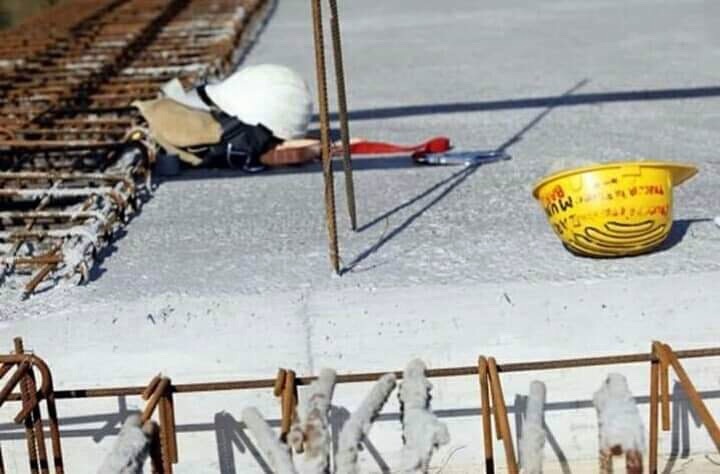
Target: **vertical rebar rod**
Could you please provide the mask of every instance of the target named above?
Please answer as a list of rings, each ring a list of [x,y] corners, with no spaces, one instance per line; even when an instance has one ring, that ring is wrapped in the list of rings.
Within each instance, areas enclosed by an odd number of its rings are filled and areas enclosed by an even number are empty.
[[[670,406],[669,383],[669,361],[662,354],[658,354],[660,361],[659,368],[660,390],[660,395],[661,403],[660,407],[661,411],[661,427],[663,431],[670,431],[671,428],[670,423]]]
[[[481,411],[483,435],[483,442],[485,461],[485,474],[494,474],[495,471],[494,466],[493,445],[492,432],[491,406],[488,383],[488,366],[486,358],[481,356],[478,361],[478,372],[481,397]]]
[[[172,462],[176,465],[179,461],[177,441],[177,431],[175,417],[175,409],[174,398],[172,388],[168,389],[167,402],[168,431],[173,453]]]
[[[328,0],[330,8],[330,18],[332,42],[334,61],[334,67],[336,75],[336,83],[338,99],[338,107],[341,136],[341,140],[343,151],[343,162],[345,178],[346,197],[351,226],[353,231],[357,230],[357,222],[356,205],[353,176],[352,161],[350,150],[350,136],[347,109],[346,87],[339,20],[338,9],[336,0]]]
[[[518,474],[519,471],[514,450],[513,442],[508,420],[507,409],[505,403],[502,387],[495,359],[491,357],[487,359],[488,367],[488,373],[490,381],[490,390],[493,401],[494,411],[496,415],[497,430],[503,443],[506,459],[506,468],[509,474]]]
[[[650,373],[650,386],[649,429],[649,453],[648,458],[649,474],[657,474],[658,448],[658,434],[659,428],[658,423],[659,401],[659,377],[660,365],[659,361],[652,361]]]
[[[665,358],[673,369],[695,413],[698,415],[715,445],[716,449],[720,452],[720,428],[705,404],[701,396],[692,382],[678,358],[669,345],[661,343],[659,343],[657,352],[661,355],[661,359]]]
[[[54,391],[51,379],[49,382],[50,392],[46,396],[46,405],[48,413],[48,422],[50,431],[52,448],[53,450],[53,459],[55,470],[55,474],[64,474],[64,464],[62,456],[61,437],[59,427],[59,422],[58,418],[54,392]]]
[[[336,220],[334,187],[334,181],[331,158],[330,145],[329,122],[326,75],[321,0],[311,0],[313,25],[318,96],[322,162],[323,170],[326,219],[329,243],[329,254],[332,268],[336,273],[340,273]]]
[[[28,458],[31,474],[39,474],[39,463],[37,445],[37,441],[35,437],[34,425],[31,412],[25,417],[24,421],[26,440],[28,452]],[[20,383],[23,409],[30,404],[30,397],[27,389],[29,388],[25,380],[25,375]],[[24,353],[22,341],[19,337],[14,339],[15,352],[19,355]]]

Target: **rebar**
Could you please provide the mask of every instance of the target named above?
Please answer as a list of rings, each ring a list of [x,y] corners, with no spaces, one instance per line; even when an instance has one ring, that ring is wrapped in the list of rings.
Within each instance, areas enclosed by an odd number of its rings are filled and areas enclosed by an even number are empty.
[[[490,394],[493,401],[494,412],[496,416],[496,426],[499,438],[502,440],[506,457],[506,468],[510,474],[518,474],[518,467],[515,455],[513,442],[508,420],[507,411],[502,386],[498,372],[495,358],[491,357],[487,359],[488,369],[487,371],[490,384]]]
[[[351,225],[353,231],[357,230],[357,218],[352,163],[350,149],[350,135],[347,111],[346,84],[345,78],[339,19],[337,4],[337,0],[328,0],[330,8],[330,19],[332,42],[334,58],[334,67],[336,75],[336,84],[338,100],[338,108],[341,136],[341,140],[343,151],[343,162],[345,178],[346,198]]]
[[[127,131],[135,128],[142,119],[130,103],[155,98],[163,83],[178,76],[184,84],[197,84],[231,71],[249,23],[268,13],[264,0],[67,0],[11,30],[0,32],[0,204],[5,211],[22,214],[27,211],[27,200],[46,199],[31,212],[45,211],[56,215],[28,215],[23,226],[27,234],[17,234],[16,220],[0,223],[0,280],[0,284],[14,278],[22,278],[29,266],[37,279],[21,283],[28,293],[52,279],[53,284],[69,279],[74,273],[81,274],[75,282],[83,282],[94,262],[93,255],[131,215],[132,207],[149,196],[150,167],[154,158],[154,146],[144,139],[129,138]],[[98,215],[76,214],[72,220],[77,228],[92,224],[102,233],[90,249],[86,240],[79,243],[73,233],[40,242],[32,228],[39,221],[49,231],[64,229],[67,219],[54,219],[62,213],[74,213],[88,194],[100,198],[84,211],[96,214],[101,208],[107,211],[102,226],[93,224],[103,219]],[[47,262],[37,257],[59,242],[65,251],[73,241],[82,247],[78,252],[61,252],[61,262]],[[141,155],[139,162],[128,163],[122,158],[131,150]],[[82,262],[64,260],[67,255],[88,251]],[[127,189],[115,190],[116,177],[127,183]]]
[[[28,370],[23,378],[21,382],[21,391],[24,402],[27,408],[22,411],[26,412],[15,418],[16,422],[20,421],[24,422],[29,439],[34,436],[34,444],[37,451],[30,456],[32,466],[33,457],[37,463],[37,466],[42,474],[49,474],[49,469],[41,414],[36,395],[36,386],[32,370]],[[24,354],[24,350],[23,343],[21,338],[15,338],[14,343],[15,353],[19,355]]]
[[[329,125],[328,98],[326,78],[326,70],[321,0],[310,0],[311,2],[314,38],[314,42],[319,112],[321,147],[321,153],[324,183],[324,193],[327,229],[329,242],[329,254],[332,268],[336,274],[340,273],[338,241],[336,222],[336,216],[334,186]]]
[[[649,412],[649,458],[648,460],[649,474],[657,474],[658,442],[658,433],[659,391],[659,369],[660,371],[659,361],[652,361],[650,369],[650,389]]]
[[[0,392],[0,405],[7,401],[23,401],[22,414],[27,412],[28,405],[22,393],[10,393],[33,368],[39,371],[42,381],[37,391],[39,400],[46,400],[56,473],[62,474],[63,467],[57,413],[54,402],[57,398],[68,399],[122,396],[126,395],[143,396],[148,400],[142,419],[150,419],[156,407],[160,408],[160,422],[165,425],[154,446],[153,462],[157,472],[168,472],[178,457],[172,394],[205,392],[222,390],[273,389],[275,394],[282,397],[283,422],[294,417],[294,407],[297,402],[295,387],[312,383],[317,377],[295,377],[293,371],[279,370],[277,378],[253,380],[182,384],[173,385],[167,377],[155,377],[148,386],[69,390],[55,391],[50,370],[45,362],[34,354],[0,355],[0,376],[6,375],[15,367],[13,374]],[[495,415],[496,430],[503,443],[510,472],[517,471],[506,407],[499,375],[503,373],[574,368],[633,363],[651,362],[650,387],[650,472],[657,468],[657,439],[659,407],[659,368],[661,359],[666,360],[676,373],[689,398],[691,404],[720,450],[720,430],[679,361],[685,358],[720,357],[720,347],[716,347],[673,352],[669,346],[657,342],[653,347],[654,352],[600,357],[552,360],[497,365],[494,358],[479,357],[477,365],[433,369],[426,372],[427,377],[450,377],[474,375],[479,377],[486,465],[488,472],[493,472],[491,415]],[[337,375],[336,383],[371,382],[388,372]],[[37,441],[35,430],[28,433],[28,442]],[[402,371],[394,372],[399,379],[403,376]]]
[[[503,364],[497,364],[498,373],[525,372],[627,364],[649,362],[658,359],[651,353],[636,353],[632,354],[570,359],[563,359]],[[265,379],[241,380],[180,384],[172,385],[171,390],[175,393],[188,393],[273,388],[276,382],[275,378]],[[147,386],[126,386],[122,387],[58,390],[54,392],[55,399],[98,398],[140,395]],[[478,367],[474,365],[444,368],[428,369],[426,375],[430,378],[443,378],[478,375]],[[403,371],[384,371],[347,374],[338,374],[336,383],[362,383],[371,382],[388,373],[393,373],[401,380]],[[692,358],[720,357],[720,347],[676,351],[678,359]],[[295,377],[296,386],[307,386],[317,378],[313,376]],[[0,356],[0,363],[8,361],[7,356]],[[12,393],[7,400],[19,400]]]
[[[655,347],[658,356],[661,360],[665,359],[673,369],[695,413],[698,415],[715,445],[717,450],[720,452],[720,428],[712,415],[703,401],[700,395],[679,360],[677,353],[673,352],[672,348],[667,344],[656,342]]]
[[[485,460],[485,474],[494,474],[495,470],[494,465],[491,412],[492,408],[488,383],[489,378],[488,371],[488,364],[487,360],[484,356],[480,356],[478,360],[478,366],[477,370],[479,379],[479,386],[481,397],[480,404],[482,412],[481,411],[483,438],[483,448]]]

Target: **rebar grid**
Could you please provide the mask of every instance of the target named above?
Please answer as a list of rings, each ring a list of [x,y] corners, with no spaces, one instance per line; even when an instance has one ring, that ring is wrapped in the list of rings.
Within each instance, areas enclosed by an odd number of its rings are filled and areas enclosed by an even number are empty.
[[[157,412],[160,430],[152,464],[163,472],[171,472],[178,458],[173,394],[183,394],[230,390],[271,389],[281,400],[281,418],[286,426],[292,418],[297,400],[297,387],[311,384],[317,377],[296,377],[292,370],[280,369],[276,378],[268,379],[182,384],[172,384],[169,378],[158,375],[145,386],[65,390],[54,391],[50,371],[46,363],[34,354],[23,354],[22,343],[16,343],[16,354],[0,355],[0,380],[12,372],[11,376],[0,391],[0,405],[9,401],[22,401],[22,409],[15,419],[16,423],[25,423],[26,416],[31,416],[35,406],[43,400],[47,401],[49,423],[56,470],[58,465],[62,468],[60,437],[55,400],[132,396],[140,396],[146,403],[142,420],[148,420]],[[430,378],[439,378],[465,376],[479,376],[480,385],[481,413],[486,472],[494,472],[495,466],[492,449],[492,419],[494,415],[497,437],[502,440],[506,453],[506,461],[512,472],[518,472],[500,378],[501,373],[537,371],[650,362],[653,369],[650,386],[651,390],[650,463],[651,469],[657,467],[657,423],[653,423],[660,411],[657,406],[660,402],[657,368],[663,360],[675,370],[693,405],[720,450],[720,436],[717,425],[680,363],[680,359],[712,357],[720,357],[720,347],[675,351],[665,344],[653,343],[653,352],[599,357],[553,360],[499,364],[491,357],[479,356],[478,365],[431,369],[425,374]],[[27,398],[27,391],[14,392],[32,369],[39,371],[41,381],[34,401]],[[374,382],[387,371],[337,375],[336,383]],[[28,445],[37,441],[35,429],[27,429]],[[399,379],[403,377],[403,371],[393,371]],[[33,445],[36,454],[28,453],[37,459],[37,445]],[[33,426],[39,423],[32,417]],[[669,396],[665,403],[670,404]]]
[[[43,284],[69,280],[86,281],[97,253],[149,193],[150,168],[156,150],[138,129],[141,119],[131,102],[156,97],[162,84],[177,76],[187,86],[230,72],[249,22],[268,11],[265,0],[72,0],[55,6],[0,35],[0,285],[14,286],[26,297]]]

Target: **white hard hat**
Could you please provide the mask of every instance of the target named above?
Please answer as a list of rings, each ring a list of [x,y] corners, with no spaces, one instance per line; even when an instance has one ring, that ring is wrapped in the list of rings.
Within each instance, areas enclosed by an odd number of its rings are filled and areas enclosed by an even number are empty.
[[[242,121],[251,125],[262,124],[267,127],[279,138],[286,139],[305,137],[313,111],[313,101],[307,84],[298,73],[284,66],[268,64],[242,68],[219,83],[207,85],[205,89],[207,94],[217,106],[225,112],[238,118]]]

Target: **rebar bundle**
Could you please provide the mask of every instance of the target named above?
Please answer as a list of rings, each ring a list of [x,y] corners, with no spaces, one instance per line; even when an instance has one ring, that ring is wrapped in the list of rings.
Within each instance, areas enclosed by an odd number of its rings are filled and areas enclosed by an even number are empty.
[[[650,353],[498,364],[493,357],[480,356],[478,365],[427,369],[413,362],[405,372],[333,374],[326,372],[319,377],[296,377],[293,371],[281,369],[276,378],[175,384],[167,376],[157,375],[146,385],[122,387],[102,387],[55,390],[49,365],[35,353],[24,351],[22,340],[16,337],[12,354],[0,354],[0,405],[13,401],[20,404],[14,423],[24,425],[28,459],[32,472],[49,472],[51,461],[56,474],[65,473],[56,401],[125,396],[140,397],[145,405],[136,427],[143,426],[145,435],[150,436],[149,456],[155,473],[171,474],[179,459],[175,396],[222,391],[265,390],[268,397],[285,393],[280,402],[280,430],[277,434],[268,426],[261,413],[252,408],[242,413],[242,418],[265,458],[276,472],[295,472],[290,455],[291,436],[283,437],[283,429],[291,429],[288,422],[296,418],[297,398],[294,393],[298,386],[311,386],[309,407],[325,410],[332,394],[331,385],[379,381],[342,429],[339,438],[339,451],[335,459],[337,473],[358,472],[357,447],[394,388],[396,380],[401,378],[405,393],[399,395],[404,404],[403,423],[411,416],[436,428],[441,427],[427,409],[429,378],[475,376],[479,378],[482,440],[477,447],[485,452],[485,473],[495,473],[493,430],[502,441],[508,472],[519,472],[500,378],[516,373],[643,363],[651,366],[650,382],[649,473],[658,472],[659,422],[662,417],[662,431],[670,431],[671,397],[666,383],[671,368],[687,396],[687,400],[720,452],[720,427],[684,367],[680,359],[720,357],[720,347],[676,351],[662,342],[654,342]],[[607,411],[608,405],[595,396],[594,402],[600,410],[600,446],[606,461],[621,447],[627,456],[626,472],[636,472],[643,459],[635,440],[643,437],[636,412],[632,416],[636,422],[626,419],[631,399],[627,390],[621,390],[609,398],[620,410]],[[531,387],[525,426],[535,424],[535,431],[543,430],[544,387],[536,381]],[[521,452],[535,451],[536,462],[525,464],[522,468],[536,472],[542,468],[541,442],[527,451],[521,440]],[[302,438],[305,442],[318,434],[305,430]],[[43,424],[49,428],[50,444],[46,446]],[[144,440],[138,435],[139,444],[134,446],[145,450]],[[416,434],[423,436],[435,431],[421,429]],[[0,473],[5,472],[0,448]],[[137,452],[133,449],[124,451],[134,456]],[[41,413],[40,403],[47,405]],[[408,415],[407,408],[417,412]]]

